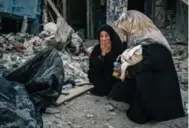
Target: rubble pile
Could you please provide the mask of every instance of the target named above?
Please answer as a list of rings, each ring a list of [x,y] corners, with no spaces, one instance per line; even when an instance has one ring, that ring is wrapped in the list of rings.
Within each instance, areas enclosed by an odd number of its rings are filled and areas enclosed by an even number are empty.
[[[46,29],[46,31],[42,31],[38,36],[34,36],[27,34],[23,34],[19,33],[15,34],[11,33],[6,35],[7,34],[4,34],[0,35],[0,67],[1,71],[5,71],[10,72],[19,67],[22,66],[23,63],[32,58],[40,51],[48,47],[53,47],[60,51],[59,52],[59,53],[63,61],[63,65],[65,70],[65,80],[71,79],[72,80],[76,80],[84,83],[88,83],[87,73],[88,67],[88,56],[80,52],[82,51],[79,49],[82,39],[81,39],[74,33],[71,34],[76,38],[70,40],[74,40],[75,45],[69,45],[72,43],[68,43],[62,47],[61,42],[57,42],[55,39],[55,30],[51,28],[50,29]],[[52,29],[52,31],[48,31],[51,29]]]
[[[180,85],[182,100],[184,108],[186,114],[188,114],[188,49],[187,44],[174,44],[176,45],[171,45],[172,51],[173,56],[176,70],[177,72]]]
[[[171,23],[173,24],[170,24],[166,27],[165,28],[161,28],[161,31],[166,38],[169,42],[170,44],[174,44],[178,42],[183,42],[181,43],[187,44],[188,43],[187,39],[184,38],[176,33],[176,23]]]
[[[170,45],[172,50],[173,60],[174,58],[175,67],[177,72],[180,85],[182,100],[184,108],[186,114],[188,114],[188,40],[187,42],[183,41],[178,37],[174,35],[175,25],[176,24],[172,24],[168,26],[165,29],[161,29],[162,33],[164,34]]]

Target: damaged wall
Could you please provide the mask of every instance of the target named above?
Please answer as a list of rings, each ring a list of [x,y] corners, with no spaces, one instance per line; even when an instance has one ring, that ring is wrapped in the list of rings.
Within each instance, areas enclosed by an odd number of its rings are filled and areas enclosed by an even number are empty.
[[[107,0],[107,23],[109,23],[113,22],[118,19],[123,10],[124,7],[127,7],[127,0],[118,0],[120,1],[114,0]]]
[[[179,38],[178,41],[186,42],[187,41],[188,43],[188,5],[180,0],[177,0],[176,9],[176,29],[174,35],[175,33],[175,36]]]
[[[106,15],[107,13],[106,17],[106,21],[107,19],[106,23],[111,25],[118,33],[121,38],[121,40],[124,40],[125,39],[125,35],[124,37],[123,34],[119,31],[121,30],[119,30],[115,27],[114,23],[119,17],[122,12],[124,7],[125,7],[126,10],[127,6],[127,0],[118,0],[120,1],[116,0],[107,0],[107,6]]]
[[[147,16],[151,18],[158,28],[164,28],[167,26],[171,26],[175,29],[173,31],[176,38],[181,41],[187,41],[188,39],[188,1],[186,0],[174,0],[176,1],[168,0],[145,0],[144,3],[144,12]],[[124,6],[127,9],[129,6],[129,0],[107,0],[107,8],[106,13],[107,11],[106,19],[106,23],[111,25],[117,31],[123,41],[125,38],[121,32],[115,27],[114,23],[118,18],[123,10]],[[176,29],[174,26],[175,22],[176,24]]]
[[[154,12],[153,16],[153,20],[156,25],[156,26],[160,28],[165,26],[166,14],[166,2],[168,1],[164,0],[154,0],[154,6],[153,10]]]

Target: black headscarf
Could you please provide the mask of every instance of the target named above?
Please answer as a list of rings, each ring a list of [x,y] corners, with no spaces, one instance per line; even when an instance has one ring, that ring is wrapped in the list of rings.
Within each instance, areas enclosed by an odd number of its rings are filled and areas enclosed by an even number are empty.
[[[100,43],[100,33],[101,31],[105,31],[109,34],[110,38],[112,45],[111,43],[112,47],[112,51],[116,53],[118,55],[122,53],[124,49],[123,44],[119,36],[111,26],[107,24],[105,24],[101,26],[98,32],[98,39]]]
[[[105,31],[109,34],[112,45],[111,51],[104,56],[102,56],[102,52],[100,47],[100,43],[94,47],[89,59],[89,66],[88,77],[90,81],[95,87],[91,92],[92,94],[101,95],[107,95],[110,91],[113,86],[119,80],[112,76],[113,70],[114,65],[113,64],[116,60],[116,59],[122,52],[122,43],[119,37],[112,27],[108,25],[104,24],[106,25],[102,25],[99,30],[98,35],[99,43],[100,41],[100,33],[101,31]]]

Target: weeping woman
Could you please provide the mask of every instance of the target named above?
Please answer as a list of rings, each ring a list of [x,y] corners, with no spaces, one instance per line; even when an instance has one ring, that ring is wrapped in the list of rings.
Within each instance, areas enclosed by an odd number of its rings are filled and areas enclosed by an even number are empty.
[[[104,96],[108,95],[112,88],[119,80],[112,76],[113,72],[113,64],[118,56],[119,55],[123,52],[124,48],[124,47],[120,39],[120,38],[113,28],[109,25],[105,24],[101,26],[98,33],[99,44],[96,45],[93,50],[90,56],[89,61],[89,66],[88,77],[90,81],[96,87],[90,91],[93,95]]]

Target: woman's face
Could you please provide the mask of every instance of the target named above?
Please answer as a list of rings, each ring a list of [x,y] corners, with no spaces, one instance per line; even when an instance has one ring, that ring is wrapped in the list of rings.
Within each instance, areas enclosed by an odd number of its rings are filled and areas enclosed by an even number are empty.
[[[106,47],[110,47],[111,45],[110,35],[105,31],[101,31],[100,34],[100,45],[102,45]]]

